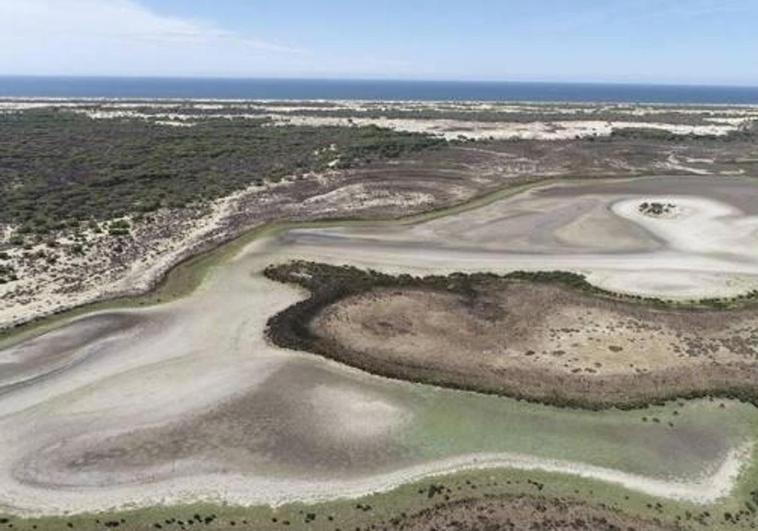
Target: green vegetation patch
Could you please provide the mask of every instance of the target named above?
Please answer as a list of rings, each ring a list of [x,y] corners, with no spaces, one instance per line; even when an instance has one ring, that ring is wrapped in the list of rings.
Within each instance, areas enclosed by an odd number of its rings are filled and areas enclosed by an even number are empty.
[[[344,168],[364,164],[373,160],[391,158],[442,145],[444,140],[425,135],[392,131],[376,127],[331,127],[273,126],[265,120],[243,120],[215,119],[202,121],[191,127],[172,127],[137,119],[98,120],[64,110],[54,111],[46,110],[0,115],[0,222],[20,226],[18,233],[44,233],[77,225],[84,220],[108,220],[167,207],[179,208],[221,197],[253,184],[278,181],[287,176],[300,176],[334,167]],[[129,230],[125,225],[111,225],[110,232],[121,236]]]

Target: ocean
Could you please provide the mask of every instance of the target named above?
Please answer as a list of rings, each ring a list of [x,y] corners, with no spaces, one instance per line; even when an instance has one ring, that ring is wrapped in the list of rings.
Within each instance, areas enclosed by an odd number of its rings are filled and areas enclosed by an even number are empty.
[[[38,77],[0,76],[0,97],[93,98],[186,98],[209,99],[300,99],[466,101],[595,102],[684,104],[758,104],[758,87],[697,86],[572,83],[493,82],[403,81],[272,79],[148,78],[80,77]]]

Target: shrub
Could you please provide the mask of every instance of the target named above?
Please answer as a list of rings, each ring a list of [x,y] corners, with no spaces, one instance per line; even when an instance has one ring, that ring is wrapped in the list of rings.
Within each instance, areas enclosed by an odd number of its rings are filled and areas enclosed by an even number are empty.
[[[389,158],[442,145],[446,141],[426,135],[398,132],[376,127],[348,127],[268,126],[264,120],[206,120],[191,128],[158,127],[143,120],[94,120],[74,113],[34,110],[12,115],[0,115],[0,223],[19,225],[23,234],[79,227],[80,222],[103,221],[139,212],[150,212],[166,206],[177,208],[204,203],[254,184],[279,180],[285,176],[323,171],[337,155],[346,166],[356,166],[366,160]],[[124,235],[122,226],[116,234]]]

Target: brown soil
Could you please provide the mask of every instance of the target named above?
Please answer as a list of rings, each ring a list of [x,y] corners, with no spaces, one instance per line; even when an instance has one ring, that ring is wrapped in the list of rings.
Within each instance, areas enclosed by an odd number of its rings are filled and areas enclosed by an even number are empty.
[[[558,499],[548,499],[528,497],[505,497],[498,497],[459,501],[439,505],[406,518],[394,521],[392,529],[415,531],[429,530],[446,531],[461,531],[528,530],[573,531],[587,529],[596,531],[631,530],[646,531],[672,529],[661,524],[633,517],[602,507],[594,507],[579,503]]]
[[[277,329],[269,333],[276,342],[312,351],[378,374],[403,379],[504,395],[560,405],[587,407],[634,406],[670,398],[712,395],[730,396],[753,401],[758,380],[758,314],[750,307],[728,310],[676,309],[614,299],[556,282],[529,281],[490,275],[452,276],[421,279],[381,276],[374,285],[362,284],[351,291],[350,280],[337,276],[341,293],[301,314],[300,343],[292,344]],[[328,274],[329,268],[321,268],[317,274]]]

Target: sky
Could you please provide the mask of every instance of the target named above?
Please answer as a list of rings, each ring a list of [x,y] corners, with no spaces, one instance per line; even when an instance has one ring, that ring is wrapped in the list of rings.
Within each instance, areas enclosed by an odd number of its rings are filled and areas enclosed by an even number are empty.
[[[591,82],[758,85],[758,0],[61,0],[0,0],[0,75],[53,75],[266,77]]]

